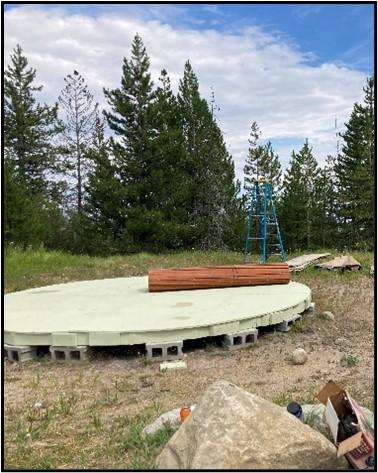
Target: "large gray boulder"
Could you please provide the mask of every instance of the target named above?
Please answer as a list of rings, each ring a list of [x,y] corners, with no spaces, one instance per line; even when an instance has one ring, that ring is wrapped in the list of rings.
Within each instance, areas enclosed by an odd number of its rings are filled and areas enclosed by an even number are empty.
[[[280,407],[248,392],[226,381],[218,381],[209,387],[195,410],[184,422],[170,440],[156,460],[156,468],[161,469],[297,469],[303,470],[348,468],[344,458],[337,459],[335,446],[322,435],[300,421]]]

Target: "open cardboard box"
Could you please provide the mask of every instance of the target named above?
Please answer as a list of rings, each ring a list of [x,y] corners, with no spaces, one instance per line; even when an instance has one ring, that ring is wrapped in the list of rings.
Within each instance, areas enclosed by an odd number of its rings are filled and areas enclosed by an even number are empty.
[[[362,433],[360,422],[358,422],[358,432],[339,443],[338,439],[340,419],[344,417],[349,412],[355,411],[350,403],[350,398],[347,392],[332,381],[329,381],[325,387],[320,391],[317,397],[326,407],[325,416],[334,439],[334,442],[337,448],[337,456],[340,457],[353,450],[359,447],[362,441]]]

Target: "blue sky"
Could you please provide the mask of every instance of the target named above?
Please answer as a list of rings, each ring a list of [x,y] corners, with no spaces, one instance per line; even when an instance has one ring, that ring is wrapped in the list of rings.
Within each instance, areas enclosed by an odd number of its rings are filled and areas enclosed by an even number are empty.
[[[336,63],[344,64],[362,71],[369,75],[373,73],[374,39],[374,5],[353,3],[337,4],[276,4],[163,4],[159,5],[143,4],[125,5],[101,4],[63,5],[64,9],[69,12],[93,16],[110,11],[126,11],[139,10],[148,19],[165,18],[165,21],[173,26],[191,27],[199,30],[212,29],[235,32],[242,27],[257,25],[269,31],[275,31],[300,50],[312,52],[310,63],[315,65],[330,61]],[[23,4],[14,5],[6,5],[4,9],[19,8]],[[44,5],[44,8],[56,8],[56,5]]]
[[[101,108],[107,106],[102,91],[103,87],[119,87],[122,59],[130,56],[130,48],[133,37],[138,32],[142,37],[151,60],[151,75],[156,84],[161,68],[168,69],[174,91],[178,88],[185,61],[189,59],[199,79],[201,93],[207,100],[214,89],[216,101],[220,108],[218,119],[227,145],[235,161],[237,177],[242,178],[244,161],[247,153],[249,132],[252,121],[257,121],[262,132],[261,141],[271,140],[284,168],[288,165],[293,148],[298,150],[307,137],[320,164],[324,163],[327,156],[335,151],[336,145],[334,123],[337,116],[340,130],[348,119],[354,103],[363,99],[362,89],[368,75],[372,75],[374,68],[374,5],[352,3],[336,4],[104,4],[19,4],[5,6],[5,61],[17,43],[22,45],[31,65],[37,69],[37,80],[44,85],[40,98],[48,103],[54,102],[63,86],[63,77],[76,69],[82,73]]]

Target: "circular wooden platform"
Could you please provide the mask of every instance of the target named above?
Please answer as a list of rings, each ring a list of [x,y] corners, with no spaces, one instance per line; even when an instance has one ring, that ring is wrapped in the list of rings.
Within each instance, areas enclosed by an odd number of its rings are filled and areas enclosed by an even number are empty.
[[[287,284],[153,293],[149,293],[147,277],[135,277],[76,282],[49,286],[17,292],[5,295],[4,342],[13,345],[39,345],[72,346],[78,345],[99,346],[131,345],[142,343],[156,343],[168,341],[178,341],[225,334],[279,323],[307,309],[311,302],[311,291],[307,286],[294,282]]]

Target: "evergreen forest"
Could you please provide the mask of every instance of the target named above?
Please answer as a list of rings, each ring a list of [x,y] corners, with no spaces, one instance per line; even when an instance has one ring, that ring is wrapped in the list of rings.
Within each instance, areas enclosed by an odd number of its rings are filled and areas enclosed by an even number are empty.
[[[245,163],[243,184],[236,179],[233,159],[228,151],[217,117],[214,95],[209,102],[200,94],[198,78],[189,61],[185,65],[177,94],[173,92],[167,71],[163,68],[156,84],[151,79],[149,57],[141,37],[136,34],[129,57],[121,64],[121,80],[118,88],[102,90],[109,107],[101,111],[84,78],[76,69],[65,77],[55,103],[50,105],[38,101],[43,86],[38,84],[37,71],[31,66],[19,45],[14,49],[4,77],[3,206],[3,232],[6,245],[21,247],[41,247],[78,254],[103,255],[172,251],[186,249],[242,251],[248,208],[248,192],[257,177],[271,180],[283,241],[288,252],[324,248],[371,250],[374,244],[375,169],[374,77],[366,78],[363,103],[356,103],[341,135],[339,151],[331,156],[315,156],[306,138],[301,149],[292,150],[290,163],[285,171],[281,168],[280,158],[270,142],[260,143],[261,130],[255,120],[250,126],[249,146]]]

